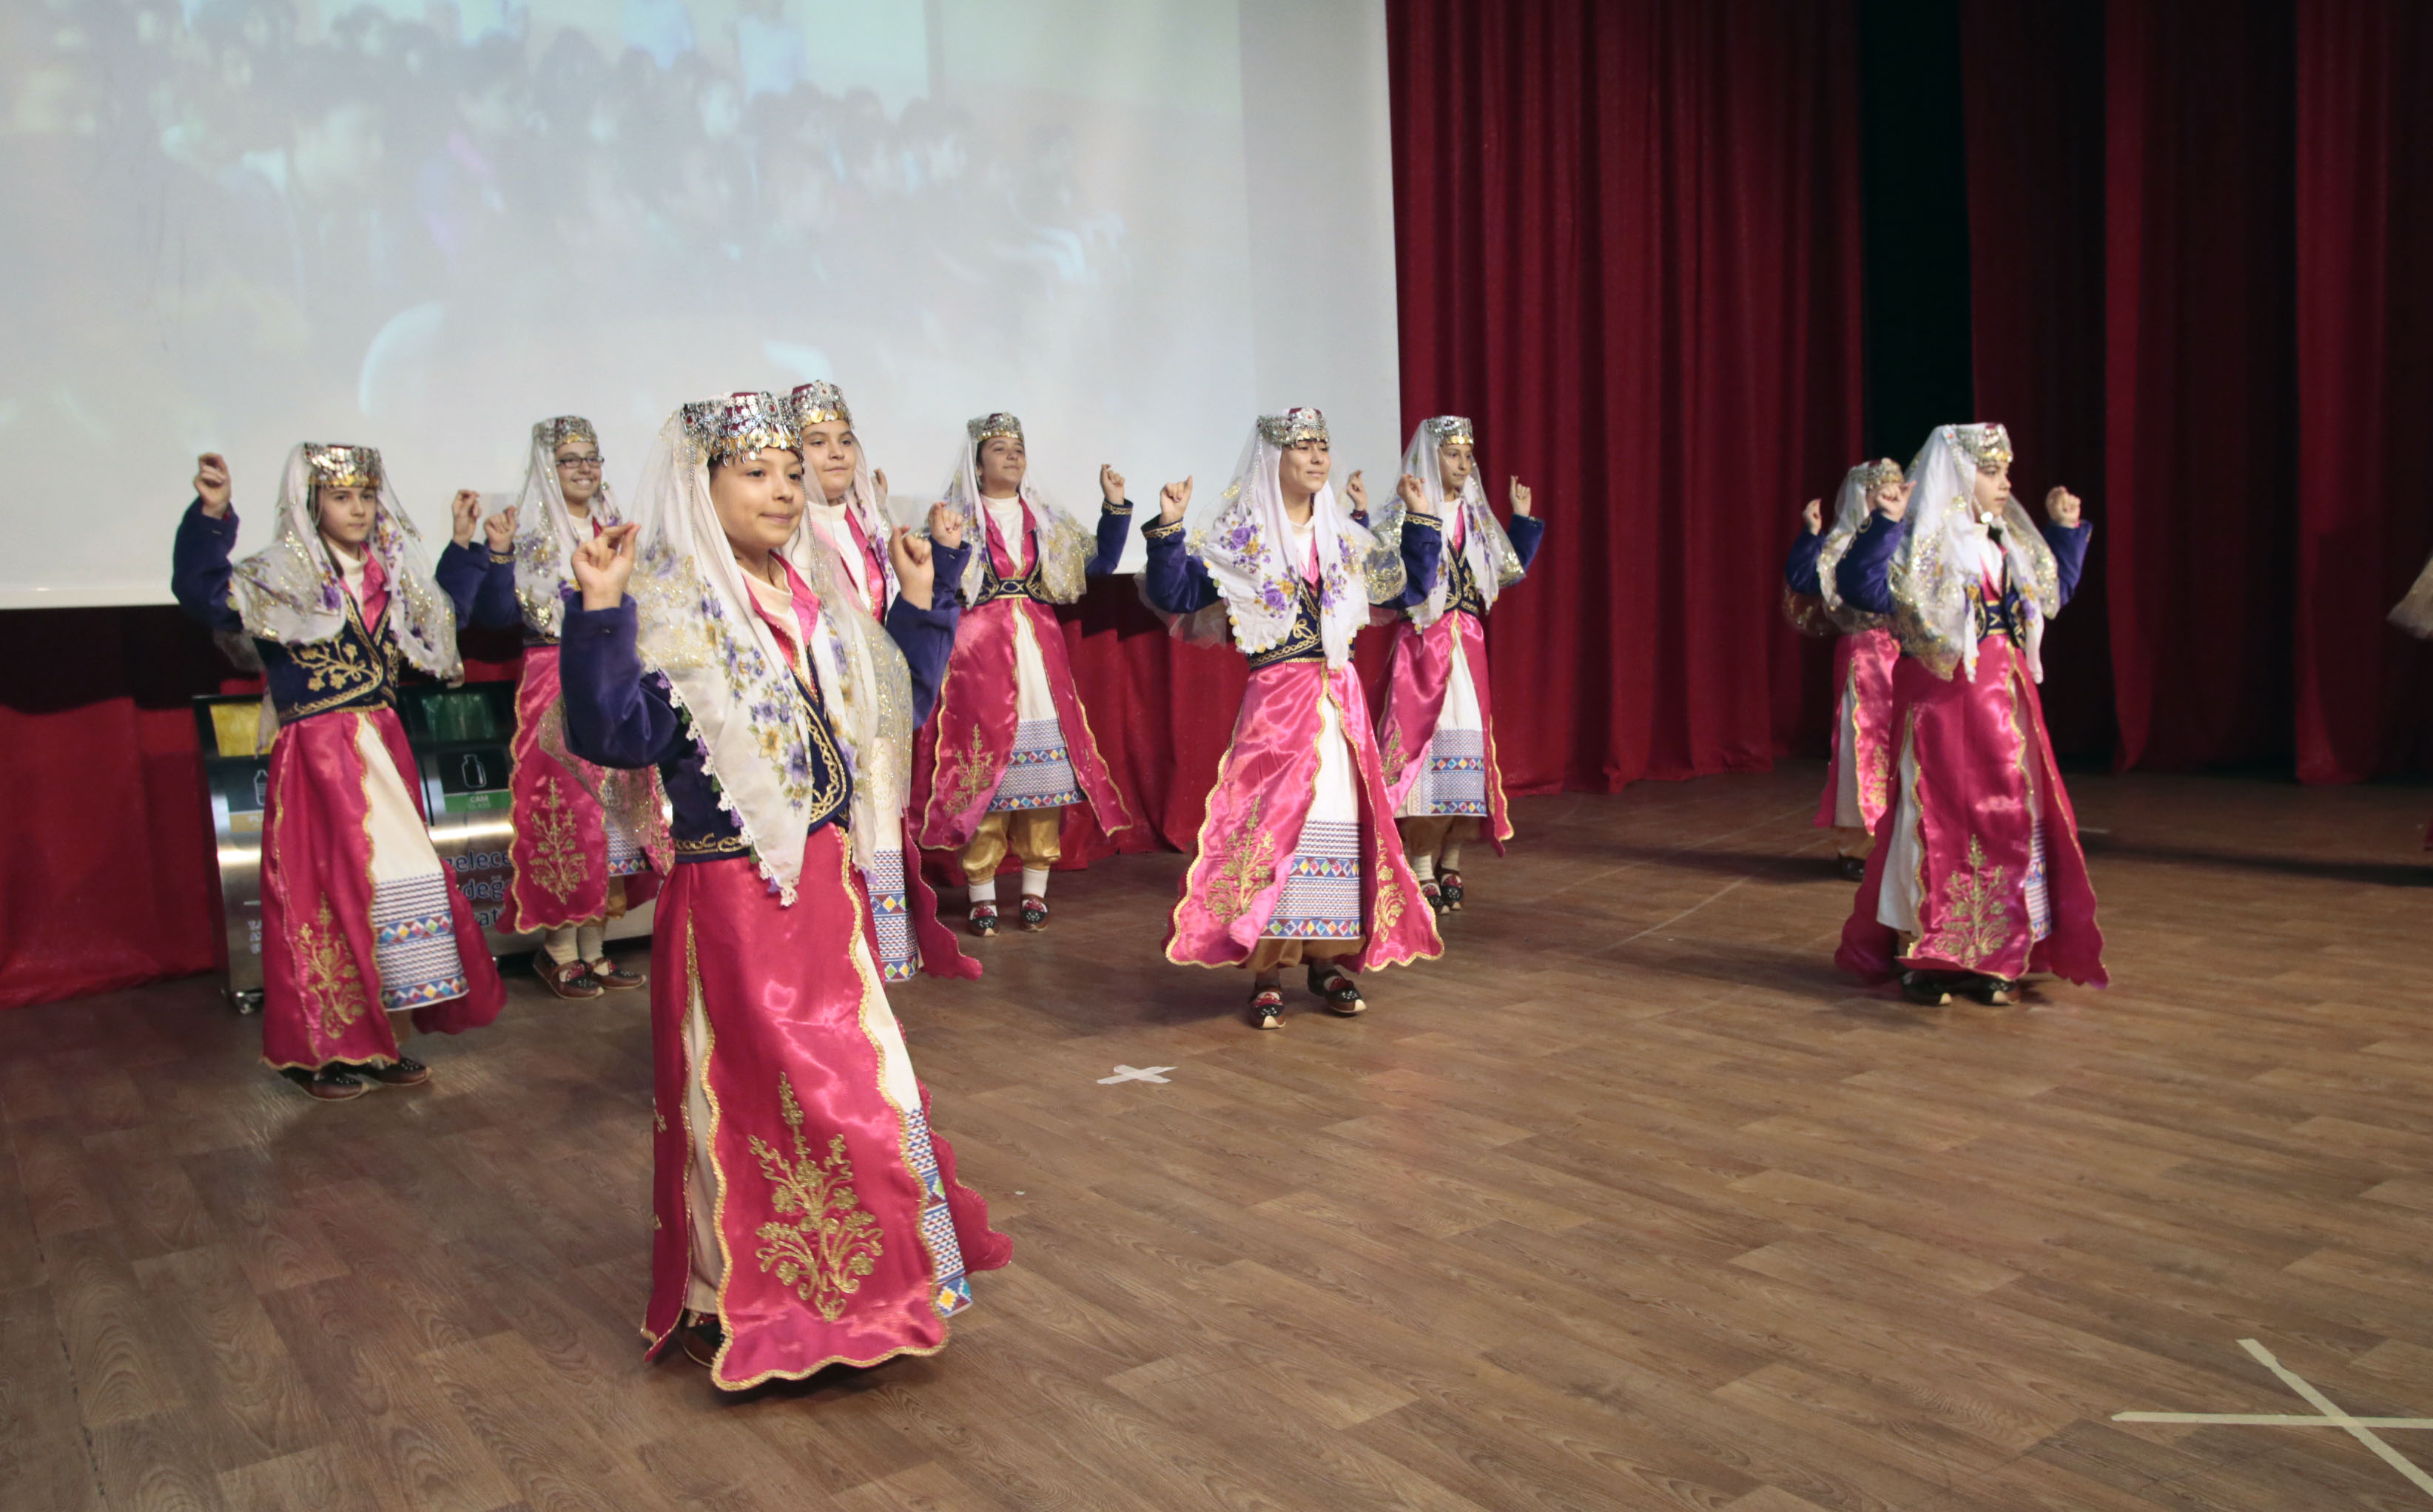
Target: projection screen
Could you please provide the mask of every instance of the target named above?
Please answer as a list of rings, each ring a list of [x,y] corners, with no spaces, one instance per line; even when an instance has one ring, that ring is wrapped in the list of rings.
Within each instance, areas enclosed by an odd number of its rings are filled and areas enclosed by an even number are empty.
[[[864,441],[899,499],[936,496],[971,415],[1010,408],[1027,423],[1034,479],[1068,506],[1094,508],[1100,461],[1126,473],[1136,503],[1185,472],[1219,487],[1257,410],[1316,403],[1333,419],[1338,467],[1387,478],[1400,448],[1387,92],[1381,0],[0,0],[0,443],[13,466],[1,503],[0,607],[160,602],[196,452],[229,455],[247,552],[267,541],[279,464],[300,438],[378,445],[434,551],[454,489],[514,490],[534,419],[571,412],[596,420],[614,488],[627,485],[661,419],[683,399],[826,377],[845,386]]]

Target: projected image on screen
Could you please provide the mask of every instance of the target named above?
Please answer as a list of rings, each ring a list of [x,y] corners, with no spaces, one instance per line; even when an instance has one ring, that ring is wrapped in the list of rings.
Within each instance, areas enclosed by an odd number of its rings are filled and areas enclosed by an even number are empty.
[[[230,456],[247,551],[267,537],[274,475],[288,445],[307,437],[380,445],[428,539],[443,539],[450,491],[513,487],[532,419],[570,411],[600,424],[613,486],[637,469],[657,424],[679,400],[742,384],[781,388],[819,376],[845,384],[866,442],[899,497],[938,488],[966,416],[1010,407],[1030,427],[1040,481],[1070,505],[1094,506],[1100,460],[1141,479],[1223,465],[1255,400],[1253,280],[1244,141],[1240,12],[1227,0],[1014,5],[982,0],[7,0],[0,183],[7,195],[5,329],[13,366],[0,394],[0,437],[34,464],[39,498],[1,504],[24,552],[0,568],[0,604],[162,599],[165,545],[197,450]],[[107,513],[94,498],[94,448],[110,449]],[[1390,395],[1391,326],[1373,382]]]

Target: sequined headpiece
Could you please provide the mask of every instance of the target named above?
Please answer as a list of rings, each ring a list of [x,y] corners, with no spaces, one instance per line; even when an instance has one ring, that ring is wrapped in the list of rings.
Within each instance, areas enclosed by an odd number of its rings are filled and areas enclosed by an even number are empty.
[[[985,416],[974,418],[967,422],[967,428],[972,445],[976,448],[993,438],[1009,436],[1018,440],[1023,438],[1023,430],[1019,418],[1010,413],[995,412]]]
[[[790,393],[786,404],[797,433],[813,425],[839,420],[850,427],[852,421],[851,413],[841,388],[832,382],[822,380],[799,385]]]
[[[1293,407],[1278,415],[1261,416],[1257,422],[1260,435],[1270,444],[1285,450],[1309,441],[1328,441],[1328,433],[1325,419],[1320,410],[1305,407]]]
[[[560,416],[536,423],[533,429],[534,440],[543,449],[553,452],[556,448],[573,442],[586,442],[597,449],[599,444],[595,430],[587,418],[577,416]]]
[[[1903,481],[1904,471],[1898,463],[1889,459],[1882,459],[1863,465],[1858,468],[1859,480],[1863,491],[1871,492],[1878,488]]]
[[[1999,423],[1988,423],[1953,426],[1954,439],[1959,447],[1974,460],[1980,469],[1989,471],[2009,464],[2013,459],[2013,450],[2006,428]]]
[[[372,447],[306,443],[301,450],[313,485],[365,488],[378,486],[382,480],[382,465],[379,450]]]
[[[1426,421],[1426,427],[1439,446],[1454,442],[1475,445],[1472,421],[1468,417],[1455,416],[1440,416]]]
[[[768,392],[739,391],[718,399],[689,402],[683,406],[683,420],[688,436],[701,449],[706,462],[723,462],[765,449],[795,450],[799,445],[800,428],[790,419],[788,404]]]

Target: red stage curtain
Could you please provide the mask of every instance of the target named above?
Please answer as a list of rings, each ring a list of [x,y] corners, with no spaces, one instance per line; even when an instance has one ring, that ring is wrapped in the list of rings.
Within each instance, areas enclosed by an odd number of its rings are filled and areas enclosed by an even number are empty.
[[[2065,753],[2111,752],[2116,740],[2106,601],[2110,519],[2104,501],[2103,0],[1964,0],[1961,9],[1969,228],[1974,417],[2007,424],[2018,453],[2012,471],[2016,490],[2037,512],[2046,488],[2061,483],[2086,499],[2098,530],[2080,591],[2043,642],[2043,703],[2056,747]]]
[[[2106,461],[2102,512],[2119,743],[2117,765],[2172,768],[2285,756],[2289,751],[2290,568],[2295,533],[2293,190],[2291,25],[2288,0],[2111,0],[2106,26]]]
[[[1801,651],[1773,610],[1798,504],[1837,484],[1862,442],[1855,20],[1850,5],[1795,0],[1392,0],[1388,7],[1404,423],[1449,411],[1476,418],[1483,473],[1499,506],[1511,473],[1534,484],[1551,531],[1533,578],[1498,606],[1490,640],[1501,750],[1516,790],[1612,790],[1633,779],[1765,767],[1801,717]]]
[[[2302,781],[2346,782],[2433,759],[2433,653],[2403,637],[2383,620],[2433,548],[2433,486],[2424,483],[2428,430],[2433,432],[2433,8],[2417,0],[2322,0],[2298,8],[2296,233],[2299,442],[2295,744]]]
[[[0,1010],[211,969],[216,959],[216,886],[203,783],[188,695],[216,690],[216,659],[207,637],[171,609],[25,610],[5,616],[10,652],[0,659]]]

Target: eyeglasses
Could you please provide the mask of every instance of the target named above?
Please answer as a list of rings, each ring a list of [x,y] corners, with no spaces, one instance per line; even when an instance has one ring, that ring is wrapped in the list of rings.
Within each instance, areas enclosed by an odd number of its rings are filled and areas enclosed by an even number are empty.
[[[587,468],[593,470],[599,470],[603,466],[603,459],[597,456],[575,456],[556,459],[555,466],[561,469]]]

